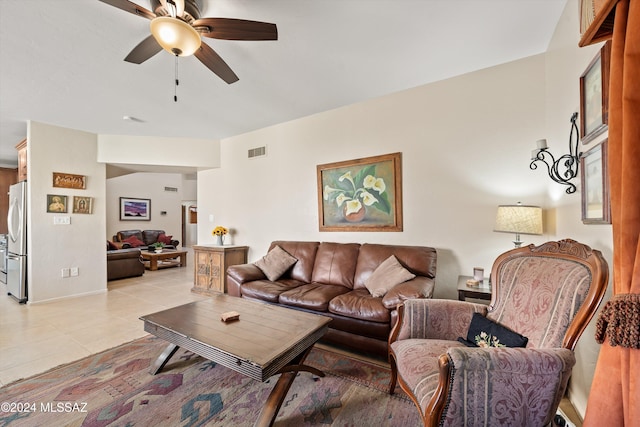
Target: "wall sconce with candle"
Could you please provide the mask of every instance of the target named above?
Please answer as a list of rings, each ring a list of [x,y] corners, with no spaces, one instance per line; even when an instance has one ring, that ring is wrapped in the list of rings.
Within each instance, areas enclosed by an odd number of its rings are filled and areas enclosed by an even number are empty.
[[[567,186],[566,193],[571,194],[576,192],[576,186],[569,181],[578,175],[579,160],[582,153],[578,152],[579,132],[576,122],[579,113],[575,112],[571,117],[571,128],[569,140],[569,153],[563,155],[556,160],[554,156],[548,151],[546,138],[536,141],[537,148],[532,151],[530,169],[534,170],[538,167],[537,162],[541,162],[545,164],[549,177],[554,181],[560,184]],[[560,171],[563,167],[563,172]]]

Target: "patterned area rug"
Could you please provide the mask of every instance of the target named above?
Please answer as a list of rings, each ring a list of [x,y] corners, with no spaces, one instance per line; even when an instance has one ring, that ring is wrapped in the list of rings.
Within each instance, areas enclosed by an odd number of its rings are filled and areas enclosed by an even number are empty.
[[[0,388],[0,426],[123,426],[252,426],[277,379],[277,375],[263,383],[254,380],[181,349],[176,354],[158,375],[152,376],[148,371],[167,343],[152,336],[143,338]],[[412,402],[398,389],[392,397],[386,392],[390,376],[388,368],[321,348],[314,348],[305,363],[325,371],[326,377],[315,378],[309,373],[299,373],[288,393],[276,420],[276,426],[340,425],[345,426],[403,426],[420,425],[418,413]]]

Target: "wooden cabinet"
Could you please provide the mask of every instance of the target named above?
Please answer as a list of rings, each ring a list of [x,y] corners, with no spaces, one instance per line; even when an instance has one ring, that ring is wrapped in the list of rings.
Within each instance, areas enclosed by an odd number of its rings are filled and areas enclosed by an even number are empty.
[[[18,143],[15,148],[18,150],[18,181],[23,181],[27,180],[27,140],[25,139]]]
[[[7,234],[8,230],[8,225],[6,220],[8,212],[9,199],[8,194],[10,186],[18,182],[18,176],[17,169],[4,168],[0,168],[0,234]]]
[[[227,246],[205,245],[193,246],[194,256],[194,286],[191,290],[196,293],[207,295],[213,295],[217,293],[226,293],[226,271],[229,266],[239,264],[247,263],[248,246]]]

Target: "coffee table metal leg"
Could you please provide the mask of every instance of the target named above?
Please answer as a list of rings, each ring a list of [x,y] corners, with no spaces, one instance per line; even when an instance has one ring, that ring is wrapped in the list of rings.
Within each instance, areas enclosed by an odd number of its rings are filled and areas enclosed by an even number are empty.
[[[179,348],[179,346],[174,344],[169,344],[156,360],[153,366],[150,371],[152,375],[155,375],[163,369],[166,364]]]
[[[321,377],[326,376],[323,372],[313,367],[302,364],[313,347],[313,344],[299,356],[293,360],[290,364],[285,366],[279,371],[281,374],[276,384],[271,392],[253,427],[261,427],[272,426],[291,386],[298,373],[302,371],[310,372],[315,375]]]

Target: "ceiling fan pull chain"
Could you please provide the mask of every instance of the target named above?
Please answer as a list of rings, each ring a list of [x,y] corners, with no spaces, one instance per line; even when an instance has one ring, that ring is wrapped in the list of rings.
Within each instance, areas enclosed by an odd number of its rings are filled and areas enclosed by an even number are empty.
[[[177,102],[177,86],[179,85],[178,72],[178,55],[175,55],[175,77],[174,96],[174,102]]]

